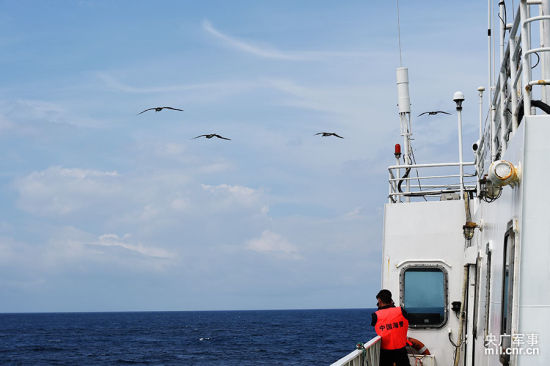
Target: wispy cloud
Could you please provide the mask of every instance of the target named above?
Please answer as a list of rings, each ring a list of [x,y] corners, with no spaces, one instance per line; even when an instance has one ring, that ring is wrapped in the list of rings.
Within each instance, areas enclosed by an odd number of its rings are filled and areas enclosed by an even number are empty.
[[[99,239],[91,244],[93,245],[109,247],[120,247],[130,251],[135,252],[147,257],[160,258],[171,258],[175,255],[161,248],[151,247],[144,246],[140,244],[131,244],[127,242],[130,236],[131,235],[124,235],[122,238],[115,234],[104,234],[99,237]]]
[[[0,106],[8,111],[7,114],[13,122],[20,124],[22,123],[26,125],[30,123],[42,124],[46,123],[77,126],[82,126],[92,128],[101,126],[102,122],[93,118],[74,112],[69,106],[43,100],[21,99],[17,100],[4,100],[0,101]],[[17,127],[18,130],[23,131],[30,129],[28,127]]]
[[[363,86],[311,85],[302,85],[291,79],[264,79],[265,85],[278,91],[283,93],[288,96],[283,102],[284,105],[322,112],[334,113],[345,118],[338,123],[342,124],[347,123],[345,119],[360,120],[368,113],[367,106],[363,103],[365,96],[373,94],[373,89]]]
[[[228,35],[224,34],[215,28],[213,26],[208,20],[204,20],[202,24],[203,29],[212,35],[224,41],[226,45],[257,56],[265,58],[287,60],[297,61],[309,59],[312,57],[302,53],[281,51],[270,47],[254,45],[248,42],[237,39]]]
[[[214,27],[208,20],[204,20],[201,25],[205,31],[217,38],[223,41],[226,46],[263,58],[293,61],[323,60],[329,57],[366,57],[368,53],[360,52],[336,51],[283,51],[268,45],[261,45],[255,44],[249,41],[242,40],[223,33]]]

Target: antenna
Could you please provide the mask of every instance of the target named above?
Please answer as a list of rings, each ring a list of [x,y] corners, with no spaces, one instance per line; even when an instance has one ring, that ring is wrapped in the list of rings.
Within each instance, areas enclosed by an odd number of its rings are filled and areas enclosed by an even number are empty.
[[[411,165],[412,161],[411,157],[412,153],[410,144],[412,132],[410,116],[410,104],[409,87],[408,68],[402,66],[402,56],[400,32],[399,0],[396,0],[397,10],[398,40],[399,49],[400,67],[397,68],[396,73],[398,97],[398,107],[400,119],[401,131],[401,136],[403,136],[403,158],[406,165]],[[410,180],[406,180],[407,193],[410,190]],[[407,197],[405,201],[410,202],[410,197]],[[409,167],[406,171],[410,171]],[[398,171],[398,175],[400,175],[399,170]]]
[[[399,54],[400,62],[400,66],[403,66],[402,61],[401,39],[400,36],[400,23],[399,4],[399,0],[396,0],[397,12],[397,20],[398,36]]]

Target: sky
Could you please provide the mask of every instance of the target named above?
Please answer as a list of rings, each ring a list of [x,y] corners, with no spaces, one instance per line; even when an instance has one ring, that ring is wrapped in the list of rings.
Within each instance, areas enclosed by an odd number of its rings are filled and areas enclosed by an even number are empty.
[[[355,308],[374,307],[380,281],[383,212],[387,197],[387,166],[394,163],[393,145],[401,142],[394,71],[400,66],[396,4],[392,1],[277,0],[191,1],[11,0],[0,4],[0,312],[133,311]],[[486,3],[470,0],[455,2],[400,0],[401,56],[409,71],[415,156],[419,163],[458,161],[456,115],[416,116],[433,109],[454,112],[453,93],[461,89],[465,95],[463,128],[465,160],[472,160],[471,143],[477,139],[478,121],[477,86],[487,85]],[[155,106],[171,106],[185,111],[138,112]],[[232,140],[192,138],[215,132]],[[314,135],[321,131],[336,132],[345,139]]]

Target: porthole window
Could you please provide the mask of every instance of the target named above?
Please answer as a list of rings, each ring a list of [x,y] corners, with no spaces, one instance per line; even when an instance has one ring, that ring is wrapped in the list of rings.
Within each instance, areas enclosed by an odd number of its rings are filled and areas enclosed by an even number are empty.
[[[441,327],[446,323],[447,317],[447,275],[446,271],[443,267],[439,266],[414,265],[403,269],[401,273],[401,302],[408,314],[409,322],[409,326],[418,328]]]

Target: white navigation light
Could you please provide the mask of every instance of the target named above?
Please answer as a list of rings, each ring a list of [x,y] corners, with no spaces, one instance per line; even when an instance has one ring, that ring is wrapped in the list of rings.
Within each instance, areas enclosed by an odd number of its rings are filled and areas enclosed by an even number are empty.
[[[495,185],[500,186],[512,185],[513,187],[518,181],[518,170],[511,162],[504,160],[499,160],[492,163],[489,169],[488,179]]]
[[[456,91],[453,96],[453,100],[456,102],[460,101],[460,102],[464,101],[464,94],[460,91]]]
[[[456,104],[457,105],[456,108],[457,110],[461,110],[462,108],[462,103],[464,100],[464,94],[460,91],[456,91],[453,96],[453,100]]]

